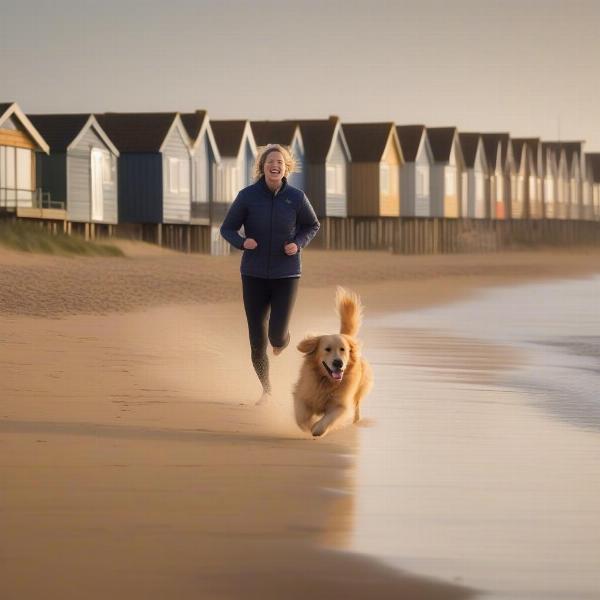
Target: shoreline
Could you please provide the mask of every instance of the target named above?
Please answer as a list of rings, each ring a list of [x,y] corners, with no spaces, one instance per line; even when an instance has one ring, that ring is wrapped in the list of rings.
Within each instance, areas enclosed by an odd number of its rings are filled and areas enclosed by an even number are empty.
[[[397,572],[366,556],[324,549],[345,547],[353,529],[354,495],[326,490],[352,490],[349,482],[358,451],[358,430],[351,427],[315,442],[296,430],[289,409],[291,381],[298,371],[299,357],[294,348],[272,360],[277,403],[266,410],[252,406],[258,387],[250,366],[242,306],[238,300],[138,306],[132,312],[97,314],[96,287],[87,275],[77,281],[78,265],[50,276],[67,275],[64,295],[53,296],[54,318],[30,315],[0,314],[0,334],[11,357],[0,365],[2,396],[0,415],[0,469],[7,484],[0,507],[8,522],[0,547],[0,556],[8,599],[35,596],[46,587],[45,597],[69,598],[69,590],[86,588],[87,597],[163,598],[176,593],[179,597],[236,598],[242,586],[245,598],[327,596],[342,593],[352,599],[376,592],[378,598],[461,598],[473,597],[469,590]],[[495,275],[481,275],[488,257],[428,257],[415,261],[400,256],[404,280],[381,280],[381,272],[389,271],[390,255],[355,257],[353,253],[317,253],[305,263],[305,270],[316,269],[301,288],[293,324],[294,343],[307,331],[329,331],[338,325],[333,309],[334,282],[349,284],[355,274],[368,316],[458,300],[485,286],[524,282],[524,276],[540,278],[577,276],[599,270],[600,253],[536,255],[524,261],[523,255],[494,259]],[[162,267],[168,286],[159,292],[162,299],[183,271],[172,273],[173,262],[169,256]],[[207,273],[209,279],[239,285],[231,260],[224,273]],[[118,290],[121,305],[126,288],[111,274],[101,281],[106,289]],[[34,260],[13,268],[29,276],[48,262]],[[78,281],[81,294],[71,305],[65,297]],[[28,280],[24,289],[35,290],[41,282]],[[199,263],[190,260],[184,271],[188,275]],[[511,269],[521,262],[519,274],[511,278]],[[222,297],[237,291],[224,285]],[[108,276],[101,266],[96,277]]]

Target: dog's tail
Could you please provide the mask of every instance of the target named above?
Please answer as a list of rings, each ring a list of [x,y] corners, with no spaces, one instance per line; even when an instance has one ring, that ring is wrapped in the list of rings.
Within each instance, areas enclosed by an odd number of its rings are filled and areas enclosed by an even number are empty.
[[[359,297],[356,293],[346,290],[338,285],[336,293],[336,309],[341,321],[340,328],[340,333],[355,337],[359,330],[362,320],[362,315],[363,307]]]

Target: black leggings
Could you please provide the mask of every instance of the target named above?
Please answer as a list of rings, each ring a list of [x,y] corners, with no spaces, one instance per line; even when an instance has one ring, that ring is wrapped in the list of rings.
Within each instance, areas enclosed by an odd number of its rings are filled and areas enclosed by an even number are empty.
[[[269,376],[269,361],[266,354],[268,340],[272,346],[281,347],[287,346],[290,340],[289,323],[297,292],[299,277],[267,279],[242,275],[243,299],[248,325],[252,363],[265,392],[270,392],[271,388]]]

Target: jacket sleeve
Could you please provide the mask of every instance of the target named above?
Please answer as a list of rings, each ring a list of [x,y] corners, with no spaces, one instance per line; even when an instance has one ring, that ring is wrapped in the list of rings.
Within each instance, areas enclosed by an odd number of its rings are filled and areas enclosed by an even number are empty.
[[[238,195],[230,207],[222,224],[220,230],[222,237],[233,246],[238,249],[243,249],[244,238],[237,233],[244,223],[247,215],[246,205],[242,194]]]
[[[298,228],[294,241],[299,248],[303,248],[309,244],[319,230],[320,225],[313,208],[305,194],[304,196],[299,211],[297,220]]]

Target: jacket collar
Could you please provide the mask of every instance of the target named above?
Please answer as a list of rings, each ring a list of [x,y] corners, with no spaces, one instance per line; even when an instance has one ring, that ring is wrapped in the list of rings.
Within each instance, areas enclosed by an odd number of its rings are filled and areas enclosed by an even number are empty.
[[[264,175],[257,181],[257,185],[262,186],[260,187],[268,193],[268,194],[273,195],[273,193],[267,185],[266,182]],[[287,178],[283,176],[282,180],[282,184],[278,192],[277,191],[277,195],[281,194],[286,188],[287,186]]]

